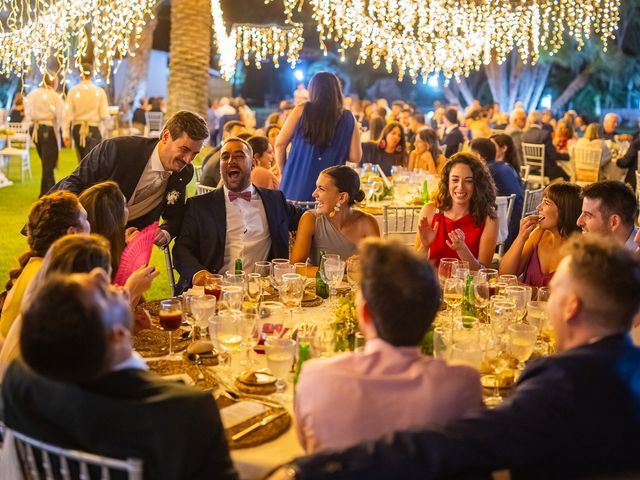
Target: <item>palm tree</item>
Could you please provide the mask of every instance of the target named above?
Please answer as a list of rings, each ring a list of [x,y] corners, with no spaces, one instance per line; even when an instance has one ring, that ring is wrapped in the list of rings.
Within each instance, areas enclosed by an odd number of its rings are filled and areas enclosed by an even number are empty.
[[[207,0],[172,0],[171,17],[170,52],[167,110],[168,115],[183,109],[190,110],[206,117],[208,105],[208,92],[209,70],[211,51],[211,40],[212,22],[210,4]]]

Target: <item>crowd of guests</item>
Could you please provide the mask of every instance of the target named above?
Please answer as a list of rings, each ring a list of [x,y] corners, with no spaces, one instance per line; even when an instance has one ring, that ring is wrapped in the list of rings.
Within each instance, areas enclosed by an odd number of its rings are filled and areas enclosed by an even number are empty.
[[[259,134],[245,116],[222,123],[225,115],[237,115],[244,105],[219,101],[221,139],[205,160],[200,183],[211,177],[212,191],[188,198],[186,188],[194,175],[193,161],[212,134],[210,124],[193,112],[179,111],[168,119],[158,139],[124,136],[102,141],[85,156],[76,170],[31,206],[25,229],[29,248],[10,275],[0,323],[3,418],[8,427],[49,442],[102,455],[142,458],[146,478],[237,478],[213,396],[156,377],[132,348],[132,335],[150,323],[134,309],[159,273],[152,267],[140,267],[121,289],[110,285],[125,247],[146,226],[163,217],[154,241],[163,248],[174,239],[173,260],[180,275],[179,292],[202,283],[207,274],[233,270],[239,258],[246,267],[278,257],[318,265],[321,250],[347,258],[358,253],[363,271],[355,302],[366,350],[305,363],[296,391],[295,410],[299,439],[309,455],[273,473],[273,478],[443,478],[508,469],[543,478],[584,473],[637,472],[640,467],[634,440],[640,424],[640,352],[628,337],[640,307],[640,268],[637,200],[632,189],[621,181],[607,180],[582,187],[559,178],[546,187],[536,214],[526,216],[510,229],[510,245],[498,266],[500,273],[517,275],[525,285],[551,287],[548,315],[556,333],[558,354],[527,367],[507,401],[493,410],[483,408],[479,372],[422,355],[418,349],[440,306],[440,289],[435,269],[442,258],[459,258],[473,270],[492,266],[499,233],[496,196],[510,191],[522,202],[518,142],[538,141],[559,154],[568,147],[576,120],[564,119],[551,136],[543,115],[518,108],[509,116],[472,105],[463,128],[456,108],[437,109],[429,126],[424,115],[403,102],[363,105],[360,114],[348,109],[337,76],[324,72],[314,75],[302,103],[284,105]],[[439,174],[438,198],[422,207],[415,249],[381,239],[376,218],[353,207],[364,198],[358,174],[345,161],[376,163],[388,174],[395,165]],[[598,127],[584,128],[586,141],[598,141]],[[308,210],[287,200],[312,200],[316,208]],[[503,133],[491,135],[491,121],[502,127]],[[360,126],[368,128],[369,141],[362,143]]]

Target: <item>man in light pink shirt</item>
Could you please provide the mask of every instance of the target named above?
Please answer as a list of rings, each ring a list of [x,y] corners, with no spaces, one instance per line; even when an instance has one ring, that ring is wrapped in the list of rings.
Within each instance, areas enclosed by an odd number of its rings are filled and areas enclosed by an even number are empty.
[[[442,425],[482,406],[482,389],[478,373],[469,367],[449,366],[443,361],[422,355],[418,347],[432,322],[440,303],[440,290],[435,272],[431,266],[399,243],[371,239],[362,242],[359,249],[362,272],[362,279],[356,302],[361,330],[367,342],[363,353],[345,353],[330,359],[312,360],[305,363],[296,389],[295,408],[299,438],[307,453],[347,447],[398,430]]]

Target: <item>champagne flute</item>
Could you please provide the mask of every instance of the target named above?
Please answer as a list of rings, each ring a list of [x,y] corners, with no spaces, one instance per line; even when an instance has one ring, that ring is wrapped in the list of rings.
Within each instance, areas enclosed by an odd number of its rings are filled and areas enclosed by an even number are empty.
[[[276,386],[279,399],[283,403],[290,400],[291,396],[284,393],[287,386],[287,381],[290,374],[297,346],[295,340],[280,338],[268,338],[265,342],[265,351],[267,359],[267,364],[272,373],[277,377]]]
[[[361,265],[360,260],[358,255],[354,255],[349,257],[346,262],[347,280],[350,286],[355,290],[360,283],[361,277]]]
[[[282,281],[280,285],[280,297],[283,304],[289,309],[290,319],[290,324],[293,325],[293,308],[300,307],[302,299],[304,295],[305,283],[305,278],[298,274],[294,273],[287,273],[282,276]]]
[[[181,360],[181,357],[173,353],[172,337],[173,331],[177,330],[181,325],[183,320],[182,303],[179,298],[173,298],[160,301],[159,321],[161,328],[169,333],[169,352],[165,357],[166,359],[175,360]]]
[[[441,258],[438,269],[438,276],[441,288],[444,288],[445,280],[452,277],[454,269],[458,262],[458,260],[453,258]]]
[[[454,310],[461,305],[462,301],[463,294],[464,288],[464,284],[462,280],[458,278],[447,278],[444,282],[443,296],[444,300],[448,307],[450,312],[450,316],[453,321]]]
[[[508,326],[509,337],[510,353],[519,361],[518,368],[519,372],[521,373],[525,366],[525,361],[529,359],[533,352],[536,340],[537,330],[533,325],[518,323]]]
[[[216,310],[216,297],[212,295],[202,295],[191,299],[191,308],[195,321],[195,326],[197,326],[201,334],[204,329],[208,327],[211,317],[215,316]]]

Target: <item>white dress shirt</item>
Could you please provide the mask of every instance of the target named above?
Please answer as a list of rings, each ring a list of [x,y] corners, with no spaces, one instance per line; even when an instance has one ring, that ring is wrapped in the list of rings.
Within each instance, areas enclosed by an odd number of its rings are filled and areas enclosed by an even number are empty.
[[[39,122],[41,124],[55,127],[61,125],[62,120],[65,110],[65,105],[60,96],[54,89],[45,87],[40,87],[28,94],[25,99],[25,123]]]
[[[129,220],[134,220],[144,215],[156,207],[165,193],[167,183],[172,172],[165,170],[159,157],[159,148],[157,143],[147,163],[132,195],[128,203],[129,213]]]
[[[90,126],[99,126],[100,122],[110,120],[108,108],[107,95],[103,89],[95,85],[89,80],[82,80],[79,84],[71,88],[67,95],[67,110],[65,116],[65,132],[68,132],[69,126],[85,122]]]
[[[224,274],[227,270],[234,270],[236,258],[241,258],[244,270],[251,268],[256,261],[262,261],[267,258],[271,247],[271,238],[264,206],[261,198],[254,186],[252,184],[242,192],[251,191],[251,202],[240,198],[230,202],[228,188],[224,186],[225,207],[227,228],[224,255],[224,262],[220,272]]]

